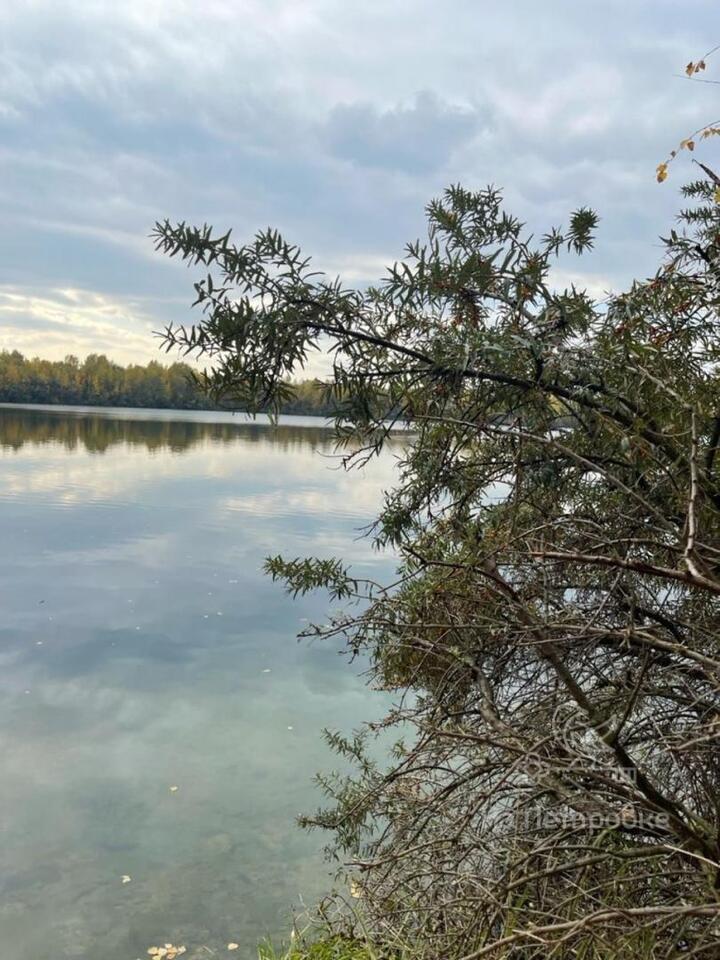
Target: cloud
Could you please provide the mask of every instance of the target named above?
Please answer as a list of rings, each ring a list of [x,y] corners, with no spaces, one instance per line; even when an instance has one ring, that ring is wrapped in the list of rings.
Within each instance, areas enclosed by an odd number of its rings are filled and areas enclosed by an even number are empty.
[[[68,354],[83,355],[88,353],[106,351],[126,362],[144,361],[154,358],[153,320],[141,303],[130,299],[113,299],[101,293],[76,289],[33,291],[28,289],[0,286],[0,349],[17,349],[29,355],[40,355],[49,359],[59,359]]]
[[[369,1],[354,5],[332,0],[209,0],[127,0],[122,5],[105,0],[36,0],[0,6],[0,217],[0,283],[30,289],[43,301],[54,301],[57,288],[92,291],[122,307],[123,322],[109,324],[105,308],[86,301],[82,318],[98,327],[74,325],[74,350],[104,349],[116,358],[146,359],[157,348],[148,333],[168,319],[188,319],[192,275],[154,255],[147,235],[155,219],[166,216],[234,228],[239,240],[270,224],[304,247],[319,269],[347,270],[347,283],[372,282],[424,229],[423,206],[449,183],[504,186],[510,208],[540,233],[582,204],[597,206],[603,222],[593,257],[569,269],[607,278],[615,288],[652,271],[658,256],[656,236],[666,230],[679,201],[673,187],[691,174],[680,162],[663,188],[654,183],[653,169],[677,140],[713,115],[714,88],[674,77],[688,59],[703,52],[718,18],[715,4],[702,0],[681,7],[670,0],[586,4],[559,0],[549,9],[525,0],[503,7],[453,0],[452,14],[427,0]],[[40,353],[61,349],[46,312],[29,306],[4,315],[3,344],[18,336],[18,318],[24,317],[24,342]]]
[[[443,166],[458,144],[469,139],[478,130],[479,120],[473,110],[444,103],[432,91],[417,94],[412,104],[380,110],[368,103],[341,104],[333,108],[326,123],[324,134],[329,147],[335,155],[361,165],[399,170],[412,174],[432,172]]]

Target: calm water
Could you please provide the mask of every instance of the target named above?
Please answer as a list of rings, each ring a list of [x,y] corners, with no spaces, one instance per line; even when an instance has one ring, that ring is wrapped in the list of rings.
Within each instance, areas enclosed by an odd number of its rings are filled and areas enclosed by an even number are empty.
[[[329,432],[298,417],[275,429],[222,415],[119,410],[0,408],[0,530],[3,548],[0,558],[0,954],[9,960],[39,960],[99,956],[112,960],[142,958],[148,946],[169,941],[188,945],[188,956],[225,956],[229,940],[242,944],[236,956],[252,956],[258,938],[287,936],[292,906],[311,901],[331,884],[320,851],[324,837],[297,829],[293,817],[321,803],[311,775],[337,764],[320,736],[323,726],[349,730],[384,706],[332,646],[299,644],[293,639],[304,618],[322,618],[326,599],[291,600],[259,570],[266,554],[346,556],[360,572],[384,576],[392,565],[357,538],[359,528],[373,516],[394,469],[390,454],[361,474],[343,472],[322,455],[331,453]]]

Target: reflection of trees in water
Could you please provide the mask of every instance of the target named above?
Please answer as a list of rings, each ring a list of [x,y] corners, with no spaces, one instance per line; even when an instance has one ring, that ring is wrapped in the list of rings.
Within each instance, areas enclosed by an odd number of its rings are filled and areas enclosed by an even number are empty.
[[[21,449],[24,445],[60,444],[69,450],[83,448],[92,453],[104,453],[108,448],[122,444],[144,447],[150,451],[167,449],[173,452],[183,452],[200,443],[208,441],[228,444],[240,441],[247,443],[262,443],[289,450],[302,448],[331,450],[331,432],[321,427],[302,427],[287,424],[271,427],[263,423],[228,423],[156,419],[122,419],[90,413],[78,415],[77,413],[2,409],[0,413],[0,445],[4,448]]]

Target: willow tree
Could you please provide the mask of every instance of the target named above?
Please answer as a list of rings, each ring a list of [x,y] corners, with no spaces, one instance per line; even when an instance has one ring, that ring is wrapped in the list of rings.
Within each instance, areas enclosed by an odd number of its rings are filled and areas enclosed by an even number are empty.
[[[333,850],[351,873],[354,914],[377,944],[408,947],[415,957],[624,957],[717,956],[720,945],[720,669],[719,280],[720,218],[709,182],[687,187],[693,206],[670,236],[658,275],[599,305],[578,288],[560,289],[551,272],[560,254],[583,254],[592,247],[596,216],[587,209],[572,214],[568,227],[535,240],[503,209],[498,191],[452,188],[428,207],[428,240],[411,244],[378,287],[358,291],[312,272],[309,260],[272,230],[239,247],[205,227],[157,224],[157,246],[203,271],[195,287],[202,315],[193,326],[167,328],[165,344],[206,358],[205,386],[215,396],[257,409],[284,403],[288,378],[318,349],[333,359],[326,387],[339,404],[335,429],[346,466],[359,465],[382,450],[393,428],[410,423],[399,471],[371,535],[398,555],[398,578],[388,585],[358,579],[340,560],[271,558],[267,568],[293,591],[327,588],[341,612],[310,632],[343,638],[349,651],[368,655],[376,684],[398,692],[396,708],[380,723],[334,745],[357,762],[356,776],[323,778],[331,800],[310,821],[333,830]],[[396,724],[400,738],[390,760],[378,766],[367,754],[367,737]]]

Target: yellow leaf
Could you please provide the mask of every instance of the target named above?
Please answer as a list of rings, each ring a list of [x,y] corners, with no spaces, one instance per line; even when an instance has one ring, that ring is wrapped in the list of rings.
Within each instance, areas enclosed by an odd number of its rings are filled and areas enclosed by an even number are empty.
[[[695,147],[695,144],[693,140],[688,140],[686,145],[687,145],[688,150],[693,151]]]
[[[233,951],[239,949],[239,944],[234,942],[230,942],[232,943],[228,943],[227,948],[229,951]]]
[[[685,68],[685,72],[687,76],[692,76],[694,72],[695,68],[695,65],[692,61],[687,64]]]
[[[667,167],[667,163],[663,162],[658,165],[656,169],[656,178],[658,183],[661,183],[667,179],[668,174]]]
[[[122,875],[121,880],[122,884],[130,883],[132,878],[128,875]]]

